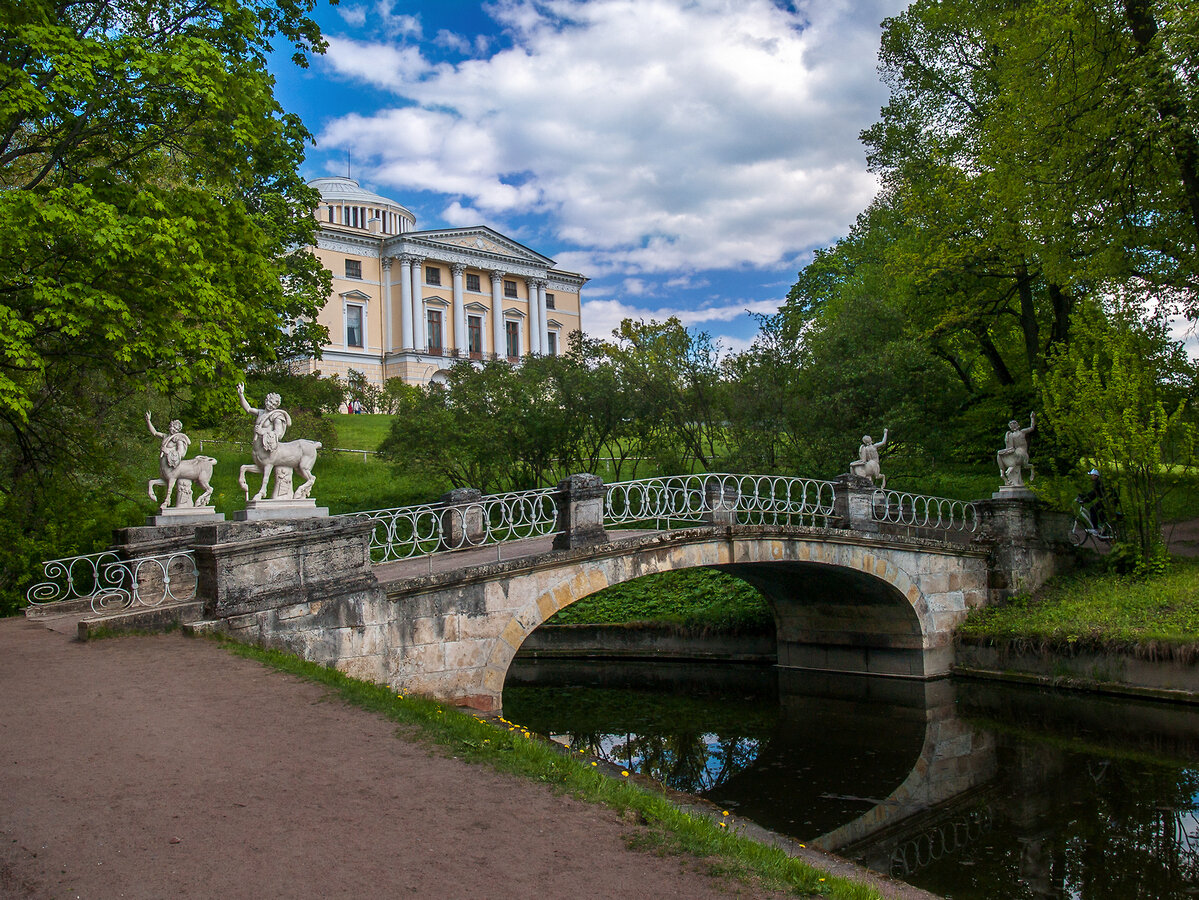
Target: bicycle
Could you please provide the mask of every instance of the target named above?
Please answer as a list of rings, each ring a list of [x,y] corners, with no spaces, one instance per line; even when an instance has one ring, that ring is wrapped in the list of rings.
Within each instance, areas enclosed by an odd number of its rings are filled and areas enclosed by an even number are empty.
[[[1075,546],[1081,546],[1089,539],[1094,542],[1096,549],[1102,549],[1101,545],[1109,546],[1119,541],[1119,532],[1117,524],[1110,520],[1104,520],[1096,526],[1087,507],[1080,496],[1074,498],[1075,506],[1075,519],[1069,535],[1071,543]]]

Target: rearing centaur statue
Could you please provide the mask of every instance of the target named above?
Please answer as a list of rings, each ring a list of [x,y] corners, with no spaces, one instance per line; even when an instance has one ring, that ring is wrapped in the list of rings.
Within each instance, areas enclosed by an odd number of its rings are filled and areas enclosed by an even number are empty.
[[[172,493],[179,484],[175,506],[179,508],[204,507],[211,496],[213,490],[210,483],[216,459],[208,456],[197,456],[191,459],[184,459],[191,440],[182,430],[182,423],[177,419],[171,421],[165,434],[157,430],[152,423],[151,413],[147,410],[145,419],[150,433],[161,440],[160,455],[160,477],[148,481],[148,494],[157,503],[156,486],[166,486],[160,509],[164,513],[171,505]],[[191,482],[198,482],[203,492],[193,503],[191,499]]]
[[[290,415],[280,408],[281,398],[277,393],[268,393],[262,409],[253,408],[244,397],[244,384],[238,384],[237,390],[240,403],[246,412],[256,416],[252,449],[253,464],[241,466],[238,483],[250,500],[246,474],[250,470],[261,472],[263,476],[261,486],[253,500],[264,500],[272,471],[276,468],[297,469],[305,480],[294,492],[293,499],[308,498],[315,480],[312,471],[321,442],[303,439],[289,442],[281,440],[291,423]]]

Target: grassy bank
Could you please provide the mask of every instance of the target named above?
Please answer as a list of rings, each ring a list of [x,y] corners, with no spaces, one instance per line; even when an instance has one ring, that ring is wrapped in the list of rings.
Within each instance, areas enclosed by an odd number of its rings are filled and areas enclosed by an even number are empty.
[[[681,633],[760,634],[773,631],[773,619],[767,602],[756,589],[736,577],[712,569],[688,569],[644,577],[607,588],[560,611],[546,623],[553,625],[582,624],[644,624],[665,625]]]
[[[880,897],[873,889],[827,875],[775,848],[751,840],[737,833],[736,819],[729,817],[720,822],[681,810],[660,793],[627,780],[628,772],[607,775],[581,753],[539,738],[518,725],[501,720],[489,722],[426,698],[399,695],[380,685],[352,679],[335,670],[313,664],[287,654],[226,642],[231,652],[326,686],[347,702],[413,728],[421,739],[437,744],[456,757],[549,784],[558,792],[610,807],[644,826],[638,846],[663,852],[688,853],[706,862],[712,875],[736,879],[805,896],[819,896],[845,900],[869,900]]]
[[[1127,651],[1143,658],[1175,658],[1190,660],[1199,657],[1199,559],[1175,559],[1167,572],[1144,582],[1107,572],[1089,570],[1055,578],[1032,596],[1019,596],[1006,605],[974,611],[957,632],[965,640],[990,644],[1005,644],[1066,654],[1084,651]]]

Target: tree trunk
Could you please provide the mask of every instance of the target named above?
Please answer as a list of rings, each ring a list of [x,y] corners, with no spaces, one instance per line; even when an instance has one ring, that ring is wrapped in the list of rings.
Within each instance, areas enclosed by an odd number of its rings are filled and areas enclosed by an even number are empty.
[[[1184,198],[1184,212],[1188,213],[1193,228],[1192,243],[1199,238],[1199,146],[1194,133],[1187,126],[1189,119],[1176,74],[1164,65],[1152,45],[1158,31],[1158,26],[1148,0],[1124,0],[1125,15],[1131,30],[1138,56],[1151,62],[1150,75],[1150,89],[1147,93],[1161,122],[1179,169]]]

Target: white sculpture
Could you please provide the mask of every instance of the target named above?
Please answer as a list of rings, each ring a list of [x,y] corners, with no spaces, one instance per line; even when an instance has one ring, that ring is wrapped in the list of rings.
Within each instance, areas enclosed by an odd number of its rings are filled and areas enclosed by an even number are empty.
[[[870,435],[864,435],[859,450],[859,458],[850,463],[850,474],[855,477],[869,481],[872,486],[875,478],[880,477],[880,459],[878,450],[886,444],[888,437],[888,430],[884,428],[883,438],[878,444],[874,444]],[[886,483],[886,476],[882,475],[881,489],[885,489]]]
[[[182,424],[178,419],[170,421],[167,435],[157,431],[152,423],[151,413],[147,411],[146,422],[151,434],[161,439],[160,456],[160,477],[148,482],[148,495],[158,503],[155,487],[162,485],[167,487],[159,510],[166,511],[170,505],[172,493],[178,484],[175,508],[204,507],[212,493],[210,481],[216,460],[212,457],[198,456],[192,459],[184,459],[191,440],[182,430]],[[191,485],[192,481],[199,482],[203,492],[193,503]]]
[[[1030,413],[1030,424],[1026,429],[1021,429],[1017,420],[1010,420],[1009,429],[1005,436],[1005,448],[997,452],[997,459],[1000,472],[1005,488],[1020,488],[1026,486],[1023,475],[1025,467],[1031,470],[1028,440],[1028,435],[1035,431],[1035,413]]]
[[[261,487],[253,499],[257,501],[264,499],[272,471],[276,468],[298,469],[305,480],[293,493],[281,498],[276,491],[275,499],[307,499],[315,481],[312,471],[321,442],[303,439],[289,442],[281,440],[291,423],[290,414],[279,408],[281,399],[277,393],[268,393],[262,410],[252,407],[244,397],[244,384],[238,384],[237,390],[240,403],[245,411],[256,416],[252,449],[253,464],[241,466],[238,483],[250,500],[246,474],[250,470],[261,472],[263,476]],[[290,472],[286,482],[290,483]]]

